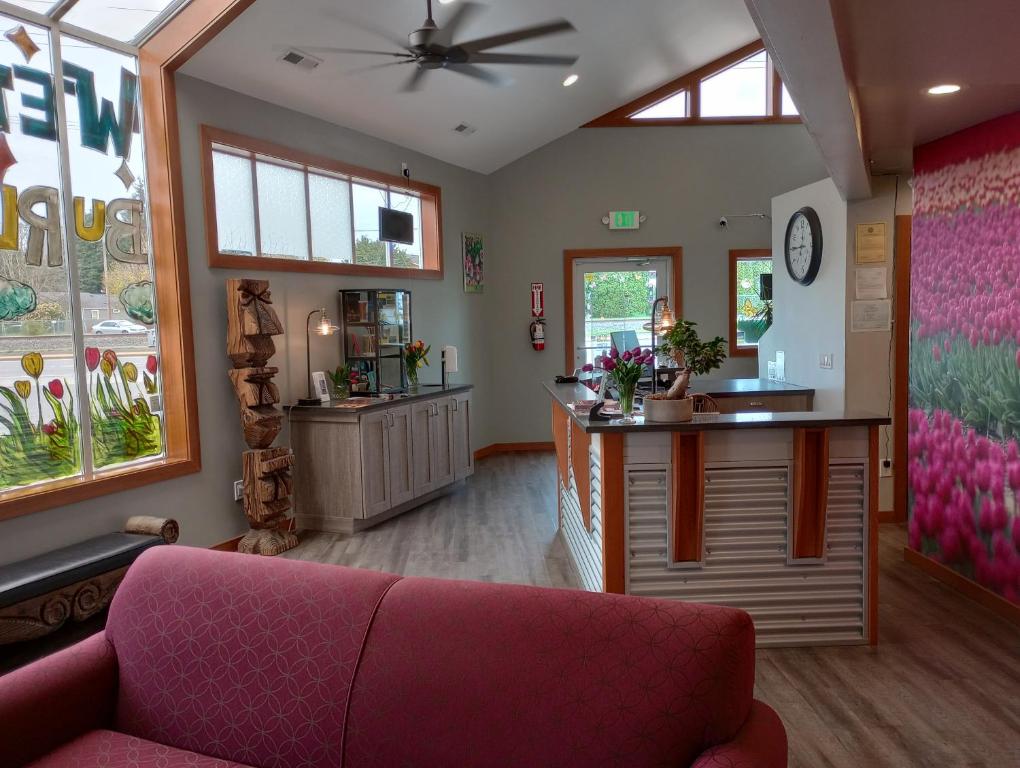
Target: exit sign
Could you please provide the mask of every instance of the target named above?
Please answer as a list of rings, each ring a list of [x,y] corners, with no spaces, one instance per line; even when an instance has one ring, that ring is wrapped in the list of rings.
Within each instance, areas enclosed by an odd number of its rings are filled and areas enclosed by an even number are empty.
[[[635,230],[640,228],[640,215],[639,211],[611,211],[609,214],[609,228],[612,230]]]

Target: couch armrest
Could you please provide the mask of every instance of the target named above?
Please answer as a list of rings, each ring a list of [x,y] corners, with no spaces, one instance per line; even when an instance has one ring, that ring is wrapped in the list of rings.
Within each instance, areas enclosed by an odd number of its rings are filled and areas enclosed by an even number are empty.
[[[21,766],[52,751],[61,745],[92,729],[107,726],[111,723],[116,699],[118,670],[115,652],[103,631],[77,644],[0,677],[0,742],[4,747],[0,761],[6,766]]]
[[[692,768],[787,768],[787,741],[785,729],[779,716],[768,706],[756,700],[752,704],[750,714],[740,730],[731,741],[712,748],[705,752],[693,763]]]

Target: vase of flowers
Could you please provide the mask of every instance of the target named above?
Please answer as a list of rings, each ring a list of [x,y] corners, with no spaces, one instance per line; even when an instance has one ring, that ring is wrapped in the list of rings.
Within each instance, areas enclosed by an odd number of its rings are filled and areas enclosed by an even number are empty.
[[[338,365],[335,371],[326,371],[331,381],[331,391],[330,396],[332,400],[344,400],[349,397],[352,384],[356,383],[357,377],[356,373],[349,364]]]
[[[622,418],[617,423],[624,424],[632,424],[636,421],[633,416],[637,383],[644,374],[646,367],[652,364],[654,360],[651,348],[643,350],[639,347],[621,353],[614,347],[608,353],[597,358],[595,365],[605,370],[618,390]],[[595,366],[588,365],[583,368],[591,371]]]
[[[418,373],[420,368],[429,365],[427,356],[431,350],[431,346],[426,346],[422,339],[404,346],[404,357],[406,366],[408,383],[408,391],[413,393],[418,391],[419,386]]]

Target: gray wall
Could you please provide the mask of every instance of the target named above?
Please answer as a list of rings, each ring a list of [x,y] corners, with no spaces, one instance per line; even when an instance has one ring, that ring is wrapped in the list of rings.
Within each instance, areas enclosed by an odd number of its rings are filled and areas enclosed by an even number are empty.
[[[767,361],[774,360],[776,350],[785,351],[785,381],[816,389],[814,405],[816,410],[842,411],[845,403],[846,287],[847,207],[831,179],[826,179],[776,197],[772,202],[772,246],[776,261],[773,280],[774,324],[759,341],[759,373],[767,376]],[[822,263],[814,282],[807,287],[797,283],[789,276],[784,263],[785,232],[790,216],[803,206],[813,206],[819,217],[823,233]],[[833,369],[820,369],[819,359],[822,354],[832,354]]]
[[[539,382],[564,371],[563,249],[682,245],[684,250],[683,315],[698,323],[703,336],[728,336],[728,250],[768,247],[772,236],[767,220],[737,219],[725,231],[716,225],[720,215],[769,210],[772,197],[826,176],[814,143],[802,125],[666,128],[585,129],[573,132],[502,169],[492,175],[492,212],[486,276],[491,346],[494,352],[493,398],[501,405],[490,414],[492,434],[501,442],[550,441],[549,410]],[[530,284],[535,280],[546,284],[547,349],[536,353],[528,342]],[[648,217],[637,232],[611,232],[600,221],[607,210],[639,210]],[[753,357],[727,361],[719,376],[756,376]]]
[[[241,476],[241,439],[236,402],[226,375],[224,282],[228,277],[251,276],[270,279],[275,306],[289,332],[276,340],[278,352],[272,363],[282,369],[278,381],[284,402],[293,402],[305,388],[305,318],[311,307],[326,306],[335,315],[339,288],[409,286],[413,293],[414,335],[427,339],[436,347],[450,343],[460,348],[460,380],[479,385],[475,393],[477,414],[485,414],[490,396],[484,308],[487,297],[463,294],[459,253],[461,231],[488,231],[488,178],[378,140],[187,77],[179,77],[177,89],[198,384],[203,467],[201,473],[0,523],[0,563],[12,561],[119,528],[129,515],[140,513],[174,516],[181,522],[182,543],[205,546],[234,537],[248,527],[239,504],[232,501],[232,481]],[[442,186],[446,272],[444,280],[403,281],[271,272],[248,273],[208,268],[206,255],[199,131],[202,122],[398,175],[401,161],[408,162],[416,179]],[[339,336],[329,339],[313,338],[313,370],[338,364]],[[483,418],[473,420],[475,445],[493,442]],[[438,357],[422,381],[439,380]]]

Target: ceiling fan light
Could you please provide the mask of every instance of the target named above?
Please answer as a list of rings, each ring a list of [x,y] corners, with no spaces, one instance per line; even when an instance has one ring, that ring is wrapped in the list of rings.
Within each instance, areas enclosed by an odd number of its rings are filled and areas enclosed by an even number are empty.
[[[930,95],[946,95],[956,93],[960,91],[962,87],[958,84],[952,83],[936,84],[928,88],[926,92]]]
[[[571,73],[563,82],[563,87],[569,87],[575,84],[579,79],[579,75],[575,73]]]

